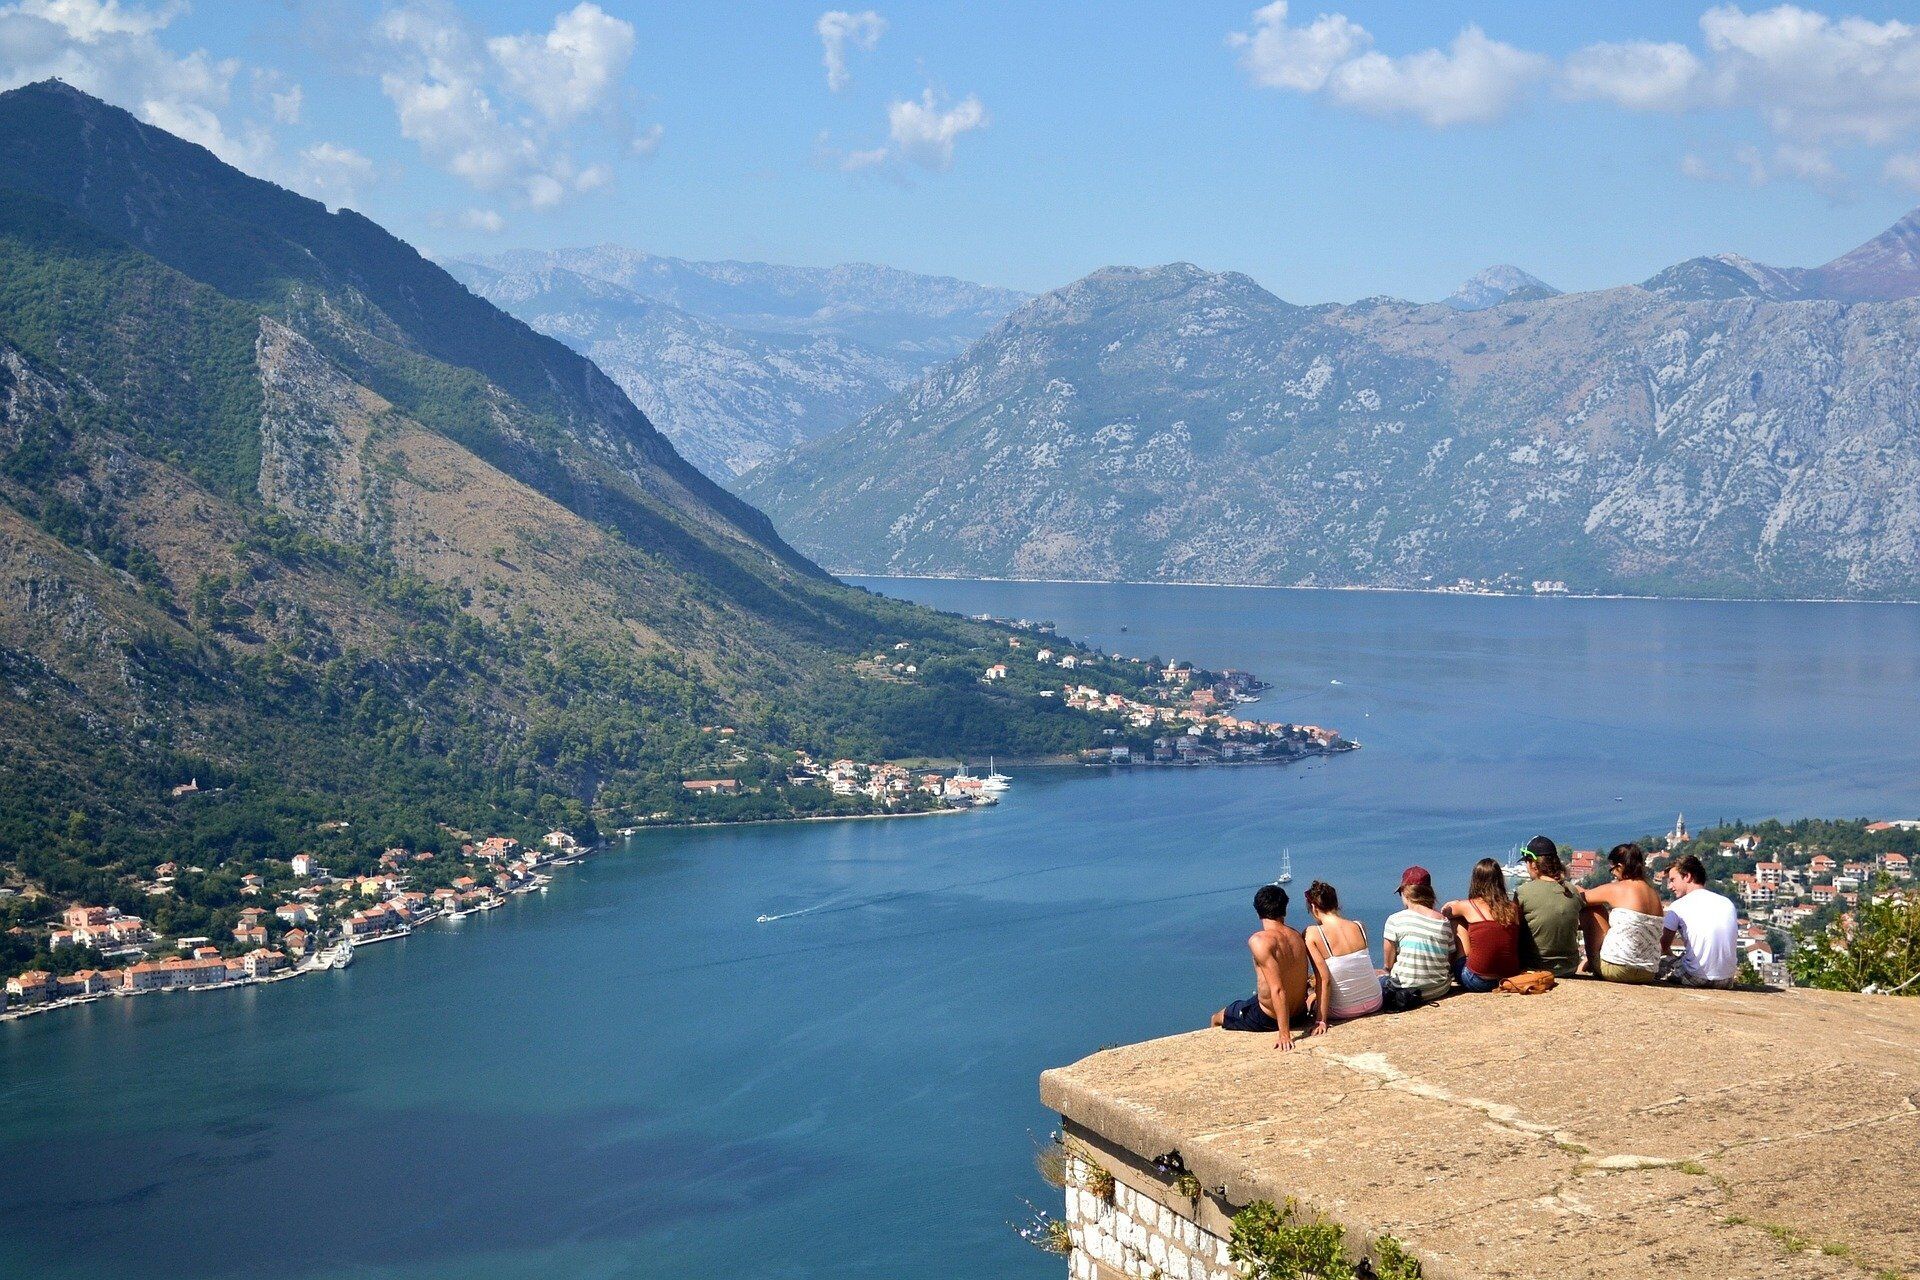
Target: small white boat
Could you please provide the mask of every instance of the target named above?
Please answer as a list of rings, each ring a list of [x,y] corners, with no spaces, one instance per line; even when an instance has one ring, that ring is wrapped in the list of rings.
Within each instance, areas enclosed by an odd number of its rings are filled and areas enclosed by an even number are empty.
[[[982,781],[982,790],[989,793],[996,793],[1003,792],[1009,789],[1012,779],[1008,776],[1000,773],[995,769],[992,756],[990,754],[989,773]]]
[[[1291,882],[1293,878],[1291,863],[1290,848],[1283,849],[1282,864],[1281,872],[1275,881],[1276,884],[1285,885]]]

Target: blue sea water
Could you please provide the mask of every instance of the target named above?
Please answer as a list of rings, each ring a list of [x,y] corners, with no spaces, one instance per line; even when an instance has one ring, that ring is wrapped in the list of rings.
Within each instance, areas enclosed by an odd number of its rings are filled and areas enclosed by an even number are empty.
[[[352,970],[253,990],[115,1001],[0,1026],[0,1276],[134,1279],[269,1274],[290,1278],[1055,1277],[1062,1267],[1014,1238],[1024,1199],[1058,1207],[1031,1169],[1032,1146],[1054,1123],[1034,1097],[1037,1072],[1112,1043],[1188,1029],[1249,988],[1241,939],[1253,925],[1248,898],[1290,848],[1298,885],[1323,876],[1376,925],[1403,864],[1424,862],[1452,892],[1472,860],[1542,831],[1585,848],[1721,816],[1920,815],[1920,607],[1462,598],[1390,594],[900,580],[864,584],[949,609],[1042,619],[1113,650],[1251,669],[1275,683],[1254,712],[1340,728],[1365,749],[1308,766],[1167,770],[1023,770],[1000,808],[962,816],[644,834],[502,910],[362,951]]]

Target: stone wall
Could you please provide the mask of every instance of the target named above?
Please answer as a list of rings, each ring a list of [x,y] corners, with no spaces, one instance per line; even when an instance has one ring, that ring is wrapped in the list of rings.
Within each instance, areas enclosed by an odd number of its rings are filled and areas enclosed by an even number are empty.
[[[1067,1222],[1074,1248],[1069,1258],[1070,1280],[1118,1280],[1119,1276],[1144,1280],[1239,1280],[1239,1270],[1228,1261],[1226,1217],[1206,1195],[1196,1202],[1179,1195],[1164,1179],[1129,1153],[1112,1148],[1097,1136],[1068,1124],[1065,1200]],[[1096,1167],[1114,1175],[1112,1196],[1103,1198],[1088,1187]]]

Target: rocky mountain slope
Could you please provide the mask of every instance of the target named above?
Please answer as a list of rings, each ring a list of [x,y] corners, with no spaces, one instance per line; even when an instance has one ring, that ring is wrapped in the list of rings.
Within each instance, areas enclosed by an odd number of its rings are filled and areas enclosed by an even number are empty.
[[[695,465],[725,484],[797,444],[840,429],[905,385],[932,364],[953,357],[1027,298],[1013,291],[861,264],[820,269],[733,262],[701,263],[602,246],[545,252],[516,251],[481,260],[449,262],[447,269],[476,293],[595,360]]]
[[[445,838],[441,826],[522,831],[681,807],[688,773],[751,767],[773,749],[892,754],[1065,749],[1099,737],[1090,718],[964,677],[1006,651],[1005,633],[835,583],[777,536],[764,517],[692,468],[590,361],[495,309],[367,219],[295,196],[56,81],[0,95],[0,742],[0,882],[104,901],[126,896],[129,869],[184,852],[216,864],[322,841],[421,843]],[[902,643],[958,678],[939,690],[873,663],[875,649]],[[169,798],[189,778],[203,785],[192,799]]]
[[[1525,301],[1554,296],[1561,292],[1522,269],[1509,265],[1496,265],[1472,276],[1442,302],[1458,310],[1478,310],[1510,301]]]
[[[1026,305],[969,351],[844,432],[754,475],[743,489],[798,544],[836,569],[879,572],[1405,586],[1562,580],[1573,590],[1804,596],[1920,596],[1920,299],[1853,302],[1808,295],[1818,289],[1895,292],[1911,220],[1828,267],[1795,273],[1713,257],[1676,265],[1640,286],[1506,302],[1476,310],[1375,299],[1350,306],[1293,307],[1243,277],[1186,266],[1105,270]]]

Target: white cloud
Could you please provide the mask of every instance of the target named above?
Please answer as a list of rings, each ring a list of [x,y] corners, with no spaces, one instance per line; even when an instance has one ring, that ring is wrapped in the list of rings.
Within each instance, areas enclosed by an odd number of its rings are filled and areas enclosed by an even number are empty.
[[[1321,91],[1334,68],[1371,47],[1372,38],[1365,29],[1339,14],[1323,14],[1305,26],[1288,25],[1288,0],[1276,0],[1253,13],[1254,31],[1229,35],[1229,45],[1242,49],[1240,64],[1254,82],[1264,87],[1311,93]]]
[[[377,172],[373,161],[355,150],[332,142],[322,141],[302,149],[292,180],[297,189],[336,208],[355,203],[361,190],[376,180]]]
[[[1413,117],[1435,128],[1493,122],[1505,116],[1551,69],[1551,60],[1490,38],[1476,25],[1463,28],[1446,49],[1428,49],[1405,55],[1389,55],[1374,49],[1372,35],[1341,14],[1321,14],[1308,24],[1292,25],[1286,0],[1276,0],[1253,13],[1253,31],[1231,34],[1229,45],[1240,49],[1242,70],[1259,86],[1306,94],[1321,94],[1345,107],[1373,115]]]
[[[1888,157],[1883,164],[1881,172],[1883,179],[1920,194],[1920,154],[1910,153],[1900,153]]]
[[[87,44],[96,44],[115,37],[151,35],[167,26],[188,9],[184,0],[173,0],[153,8],[123,7],[118,0],[21,0],[13,9],[58,24],[75,39]]]
[[[439,167],[481,191],[510,194],[537,210],[554,208],[570,196],[605,185],[612,173],[602,164],[579,165],[573,149],[592,135],[570,133],[566,126],[593,112],[604,112],[617,135],[628,127],[615,99],[635,44],[633,27],[587,2],[559,15],[546,33],[487,38],[439,0],[415,0],[386,11],[376,28],[381,88],[394,106],[401,133]],[[638,141],[657,141],[658,134],[649,130]],[[515,102],[529,110],[515,113]]]
[[[1292,23],[1285,0],[1255,10],[1250,30],[1228,36],[1243,72],[1258,86],[1324,98],[1345,108],[1379,116],[1413,118],[1435,127],[1494,122],[1548,82],[1566,99],[1598,102],[1633,111],[1711,112],[1735,122],[1744,115],[1767,141],[1726,144],[1726,154],[1752,183],[1788,179],[1836,192],[1848,185],[1847,151],[1897,149],[1900,154],[1875,156],[1883,180],[1906,184],[1909,157],[1920,156],[1920,25],[1822,13],[1790,2],[1750,13],[1735,4],[1719,4],[1701,13],[1699,45],[1645,40],[1595,43],[1559,61],[1503,43],[1468,25],[1448,47],[1395,56],[1375,49],[1372,34],[1342,15],[1324,12],[1307,23]],[[1695,151],[1680,159],[1681,172],[1705,180],[1727,180],[1733,173]]]
[[[855,14],[840,9],[822,13],[814,26],[823,48],[822,60],[830,92],[840,92],[850,81],[847,54],[849,49],[872,51],[887,29],[888,23],[879,13],[871,9]]]
[[[1562,77],[1562,89],[1572,98],[1600,100],[1636,110],[1676,110],[1692,104],[1703,77],[1704,66],[1692,51],[1681,44],[1640,41],[1597,44],[1578,51],[1567,60]]]
[[[291,125],[299,123],[303,112],[304,96],[301,87],[297,84],[280,91],[268,90],[268,98],[275,123]]]
[[[1337,66],[1329,73],[1327,92],[1340,103],[1376,115],[1411,115],[1436,128],[1473,123],[1490,123],[1503,117],[1550,70],[1550,60],[1487,37],[1477,26],[1469,26],[1457,35],[1448,50],[1431,49],[1395,58],[1372,50]]]
[[[509,90],[553,122],[575,119],[604,105],[625,71],[636,45],[633,25],[608,14],[595,3],[584,2],[556,18],[553,28],[543,35],[500,36],[486,42]]]
[[[635,156],[645,157],[651,156],[657,152],[663,140],[665,131],[664,126],[659,123],[653,123],[635,135],[628,144],[628,152]]]
[[[479,231],[489,234],[497,234],[505,228],[506,222],[503,216],[495,210],[475,207],[467,209],[460,215],[460,225],[468,229]]]
[[[955,141],[963,134],[986,127],[990,119],[978,97],[970,95],[950,107],[945,105],[932,88],[927,88],[919,99],[895,100],[888,107],[890,137],[898,156],[929,169],[946,170],[953,163]]]

